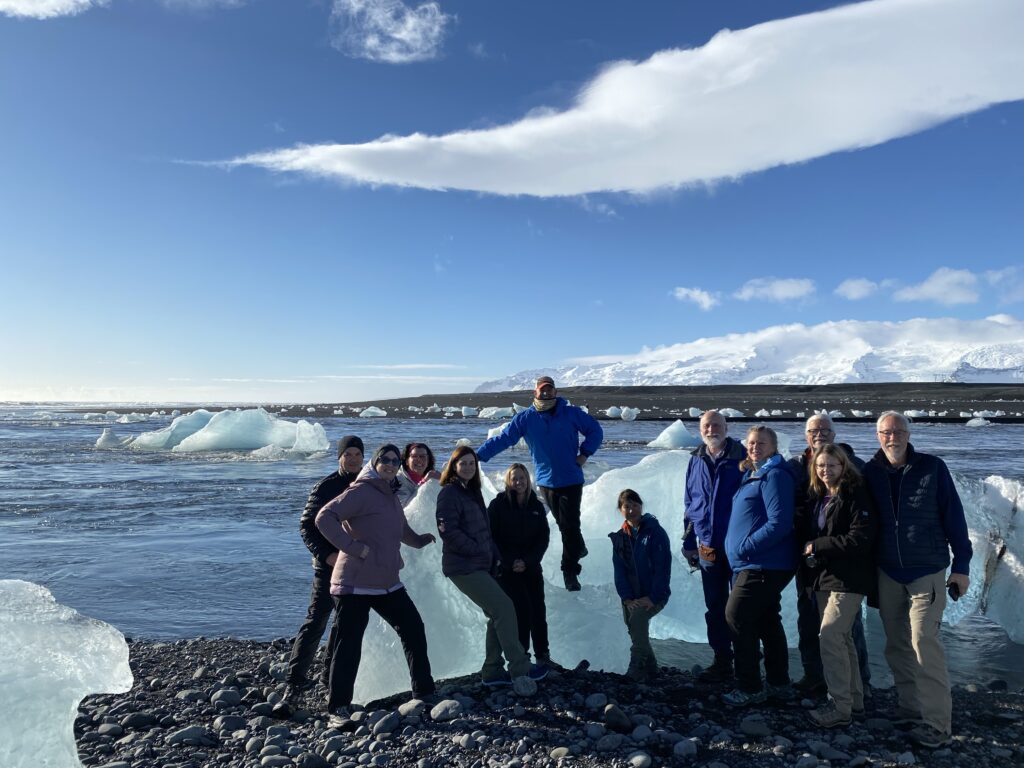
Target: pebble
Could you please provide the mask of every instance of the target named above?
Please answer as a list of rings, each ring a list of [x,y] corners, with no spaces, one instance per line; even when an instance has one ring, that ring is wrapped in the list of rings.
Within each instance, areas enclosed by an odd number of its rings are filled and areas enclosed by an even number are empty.
[[[554,760],[558,760],[567,757],[570,753],[569,748],[563,746],[561,747],[557,747],[553,749],[549,752],[549,757]]]
[[[908,751],[903,753],[902,753],[896,757],[896,763],[903,765],[913,765],[918,761],[912,751]]]
[[[373,725],[372,732],[375,735],[387,733],[391,733],[397,729],[401,720],[401,716],[398,711],[392,711],[381,718]]]
[[[797,761],[794,768],[817,768],[819,760],[815,755],[803,754]]]
[[[678,757],[682,757],[687,758],[696,756],[698,752],[697,743],[692,739],[684,739],[677,742],[673,748],[673,754]]]
[[[599,739],[595,744],[595,748],[600,752],[606,752],[613,751],[619,748],[624,738],[621,734],[616,733],[614,734],[607,734]]]
[[[643,751],[637,751],[630,754],[627,759],[630,765],[634,768],[649,768],[652,764],[652,757]]]
[[[604,709],[604,720],[607,727],[621,733],[627,733],[632,731],[633,725],[631,720],[619,707],[614,704],[607,704]]]
[[[765,737],[771,735],[771,730],[762,717],[756,716],[744,717],[740,724],[740,730],[744,735],[752,737]]]
[[[431,710],[431,719],[437,722],[442,722],[449,721],[462,714],[463,708],[460,702],[453,699],[446,699],[436,704]]]
[[[600,692],[599,692],[588,695],[584,700],[585,706],[591,709],[602,709],[607,705],[608,701],[607,695]]]

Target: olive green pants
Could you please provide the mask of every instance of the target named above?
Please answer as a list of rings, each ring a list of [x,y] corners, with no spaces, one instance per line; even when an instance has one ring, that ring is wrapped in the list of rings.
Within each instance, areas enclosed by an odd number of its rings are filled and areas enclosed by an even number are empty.
[[[527,675],[530,669],[529,657],[519,642],[517,617],[512,600],[491,575],[483,570],[471,574],[450,576],[454,585],[484,612],[488,620],[485,641],[485,658],[481,673],[483,680],[498,679],[505,671],[505,659],[508,663],[508,671],[512,678]]]

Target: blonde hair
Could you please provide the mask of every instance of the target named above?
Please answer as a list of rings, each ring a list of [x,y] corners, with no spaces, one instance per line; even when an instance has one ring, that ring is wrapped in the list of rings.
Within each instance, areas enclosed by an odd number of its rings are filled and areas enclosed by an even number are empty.
[[[504,482],[506,491],[511,490],[511,485],[512,473],[517,470],[521,470],[525,474],[527,481],[527,494],[531,490],[532,484],[529,473],[524,464],[516,462],[509,466],[504,476]]]
[[[773,455],[778,452],[778,440],[777,433],[771,428],[763,424],[759,424],[750,427],[747,431],[746,438],[748,438],[755,433],[764,433],[769,437],[773,447]],[[745,457],[739,466],[742,471],[748,471],[754,469],[754,463],[749,457]]]
[[[808,469],[810,484],[814,494],[820,498],[828,494],[828,489],[825,484],[818,476],[816,468],[818,458],[822,456],[832,456],[841,464],[842,469],[838,485],[841,489],[853,487],[861,482],[861,475],[844,449],[837,444],[826,444],[816,450],[808,464]]]

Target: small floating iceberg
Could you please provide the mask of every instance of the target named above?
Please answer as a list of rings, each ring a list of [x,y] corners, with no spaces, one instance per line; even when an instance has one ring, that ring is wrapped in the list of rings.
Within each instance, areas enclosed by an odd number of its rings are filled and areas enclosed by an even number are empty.
[[[605,410],[605,415],[609,418],[620,418],[622,413],[622,409],[616,406],[612,406]]]
[[[375,406],[370,406],[358,413],[360,418],[379,418],[387,416],[387,411]]]
[[[625,421],[634,421],[640,413],[640,409],[636,408],[623,407],[621,410],[621,419]]]
[[[975,417],[968,420],[965,424],[965,426],[970,427],[981,427],[990,426],[991,422],[984,418],[979,417]]]
[[[112,428],[104,428],[100,436],[95,443],[95,447],[99,449],[111,449],[120,447],[131,441],[131,438],[119,438],[114,432]]]
[[[690,432],[681,420],[677,420],[660,433],[658,437],[646,445],[651,448],[676,449],[699,447],[702,441],[699,436]]]
[[[505,419],[513,417],[515,412],[513,407],[498,407],[491,406],[480,409],[477,417],[483,419]]]

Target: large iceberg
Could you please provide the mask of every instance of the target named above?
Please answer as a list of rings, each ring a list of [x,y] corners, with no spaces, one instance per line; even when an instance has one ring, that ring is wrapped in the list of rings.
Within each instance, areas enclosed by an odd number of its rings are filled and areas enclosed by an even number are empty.
[[[124,636],[110,625],[85,617],[68,607],[58,604],[46,588],[26,581],[0,579],[0,707],[0,764],[6,768],[81,768],[73,728],[79,704],[85,696],[100,693],[124,693],[132,687],[133,679],[129,666],[129,652]]]
[[[291,422],[258,408],[245,410],[227,410],[214,413],[202,409],[176,417],[166,428],[140,434],[124,444],[139,450],[184,452],[253,450],[272,447],[295,453],[310,453],[328,450],[329,445],[324,428],[319,424],[305,421]],[[103,445],[98,447],[113,447],[108,436]]]
[[[646,445],[652,448],[663,448],[670,449],[693,448],[699,446],[702,442],[700,437],[690,432],[682,420],[677,420],[660,433],[657,438]]]

